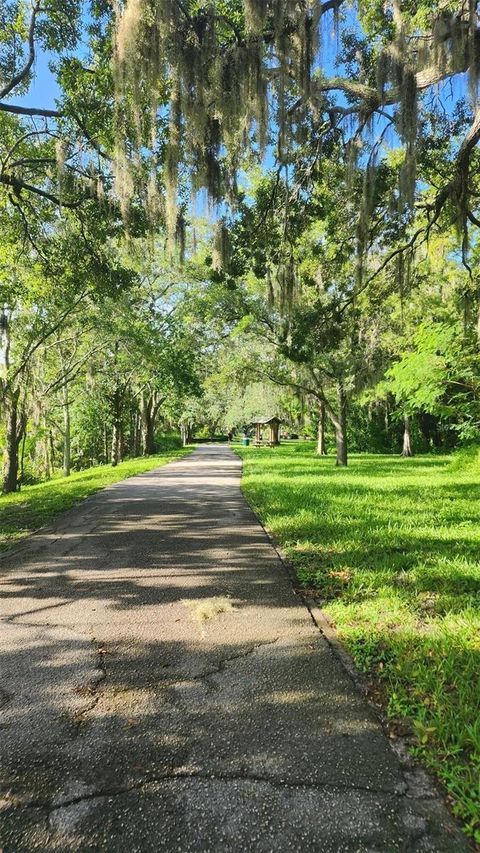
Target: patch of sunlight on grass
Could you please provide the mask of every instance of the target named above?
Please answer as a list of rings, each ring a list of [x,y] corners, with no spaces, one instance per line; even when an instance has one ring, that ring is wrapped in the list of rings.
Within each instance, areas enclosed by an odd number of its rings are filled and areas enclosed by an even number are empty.
[[[314,592],[359,668],[382,683],[390,717],[408,722],[417,736],[414,751],[444,782],[456,812],[470,835],[480,841],[480,691],[478,677],[480,659],[480,529],[478,508],[480,493],[480,452],[472,450],[448,456],[426,455],[407,459],[385,455],[353,454],[348,469],[336,469],[333,458],[316,456],[312,442],[296,442],[274,448],[238,448],[244,464],[242,485],[245,495],[275,539],[283,546],[303,585]]]

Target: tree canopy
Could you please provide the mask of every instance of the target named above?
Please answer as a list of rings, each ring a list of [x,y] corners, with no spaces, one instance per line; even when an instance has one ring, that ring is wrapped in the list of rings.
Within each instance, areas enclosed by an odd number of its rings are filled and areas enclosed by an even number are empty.
[[[322,453],[332,429],[339,465],[347,462],[347,433],[354,448],[397,449],[404,430],[404,452],[413,446],[451,445],[478,436],[478,347],[480,324],[478,273],[478,89],[479,33],[477,4],[468,0],[375,3],[301,0],[145,0],[26,3],[13,0],[3,6],[0,24],[0,169],[2,366],[1,389],[7,488],[16,488],[20,477],[47,475],[61,463],[65,472],[92,459],[117,462],[123,453],[153,452],[160,428],[211,431],[248,427],[254,400],[283,414],[290,433],[318,433]],[[55,99],[47,90],[55,80]]]

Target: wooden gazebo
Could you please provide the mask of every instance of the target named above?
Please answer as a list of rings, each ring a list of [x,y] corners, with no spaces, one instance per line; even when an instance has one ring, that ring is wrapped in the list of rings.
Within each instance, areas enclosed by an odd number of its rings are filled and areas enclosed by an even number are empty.
[[[253,421],[252,424],[255,428],[256,432],[254,446],[261,446],[263,443],[263,430],[268,427],[269,433],[269,439],[264,443],[272,447],[280,445],[279,436],[279,430],[281,421],[278,417],[274,416],[269,418],[259,418]]]

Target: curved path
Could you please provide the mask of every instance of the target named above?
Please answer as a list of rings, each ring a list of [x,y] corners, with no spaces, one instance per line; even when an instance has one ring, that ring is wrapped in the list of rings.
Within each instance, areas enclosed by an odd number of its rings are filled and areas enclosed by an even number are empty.
[[[241,462],[224,446],[201,447],[183,460],[112,486],[82,503],[1,560],[1,729],[0,849],[4,851],[91,851],[177,853],[208,851],[339,851],[460,851],[467,848],[438,800],[399,761],[371,711],[293,591],[284,568],[239,490]]]

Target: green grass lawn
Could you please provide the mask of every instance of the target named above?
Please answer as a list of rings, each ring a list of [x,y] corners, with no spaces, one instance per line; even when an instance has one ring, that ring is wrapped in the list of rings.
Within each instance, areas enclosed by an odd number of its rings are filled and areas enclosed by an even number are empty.
[[[312,443],[287,443],[276,449],[237,448],[244,461],[243,487],[245,495],[290,559],[302,584],[313,591],[360,670],[381,680],[389,717],[403,726],[407,720],[415,736],[412,749],[445,784],[454,812],[462,819],[468,833],[480,842],[480,660],[480,528],[479,517],[480,479],[480,453],[466,453],[450,456],[419,456],[411,459],[382,455],[351,455],[349,469],[336,469],[333,457],[317,458]]]
[[[60,512],[69,508],[89,495],[100,490],[110,484],[163,465],[188,453],[188,449],[167,451],[158,455],[125,460],[114,468],[110,464],[89,468],[72,474],[67,478],[57,478],[32,486],[23,487],[21,492],[9,495],[0,495],[0,550],[7,548],[33,531],[51,520]]]

